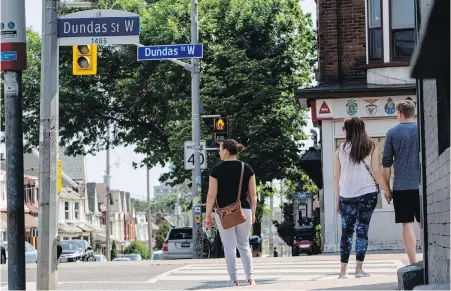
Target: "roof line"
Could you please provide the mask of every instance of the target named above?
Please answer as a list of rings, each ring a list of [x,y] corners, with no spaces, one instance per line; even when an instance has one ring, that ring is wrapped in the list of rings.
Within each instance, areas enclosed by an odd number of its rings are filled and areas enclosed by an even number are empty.
[[[69,183],[72,187],[78,188],[79,186],[76,182],[69,177],[63,170],[62,172],[62,176],[64,180]],[[39,158],[39,151],[34,148],[33,147],[32,152],[37,158]]]

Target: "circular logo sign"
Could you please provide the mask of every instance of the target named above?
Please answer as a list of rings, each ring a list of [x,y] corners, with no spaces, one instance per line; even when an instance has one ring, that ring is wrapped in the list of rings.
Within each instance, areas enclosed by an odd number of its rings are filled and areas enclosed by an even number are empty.
[[[11,29],[13,29],[15,26],[14,22],[9,22],[8,24],[8,28]]]
[[[348,115],[352,116],[356,115],[356,114],[358,110],[358,105],[356,101],[357,100],[351,99],[347,101],[346,106],[346,111]]]
[[[1,24],[0,22],[0,26],[1,30],[3,30],[5,25],[4,25],[3,21]]]

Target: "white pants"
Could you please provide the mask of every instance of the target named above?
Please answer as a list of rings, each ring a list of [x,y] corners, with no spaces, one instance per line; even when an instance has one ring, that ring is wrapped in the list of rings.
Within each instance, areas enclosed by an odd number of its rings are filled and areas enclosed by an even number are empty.
[[[249,236],[252,225],[252,213],[251,209],[242,209],[246,217],[246,221],[241,224],[231,228],[224,230],[218,215],[215,212],[216,223],[218,227],[222,243],[224,247],[224,252],[229,275],[232,282],[237,280],[237,273],[236,250],[238,248],[243,266],[246,275],[246,279],[252,279],[253,271],[252,255],[249,243]]]

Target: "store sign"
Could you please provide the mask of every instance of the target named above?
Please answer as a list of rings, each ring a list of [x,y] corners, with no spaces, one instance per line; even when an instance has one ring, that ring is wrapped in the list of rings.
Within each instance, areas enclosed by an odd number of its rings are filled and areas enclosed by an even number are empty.
[[[403,100],[411,100],[417,105],[416,95],[407,95],[405,96],[375,97],[353,98],[327,99],[320,99],[316,100],[316,114],[317,120],[332,119],[342,119],[351,116],[355,116],[363,118],[384,117],[396,117],[396,102]]]

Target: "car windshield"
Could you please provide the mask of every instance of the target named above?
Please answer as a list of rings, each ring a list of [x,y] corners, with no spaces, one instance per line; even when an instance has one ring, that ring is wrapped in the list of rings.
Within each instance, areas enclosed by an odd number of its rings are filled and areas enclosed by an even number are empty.
[[[192,239],[192,229],[188,229],[188,228],[186,229],[173,229],[170,231],[169,240],[173,240],[188,239]]]
[[[137,254],[126,254],[121,257],[125,258],[129,258],[134,261],[139,260],[141,260],[141,255]]]
[[[84,243],[81,241],[61,241],[61,245],[64,251],[65,250],[80,250],[84,251]]]

